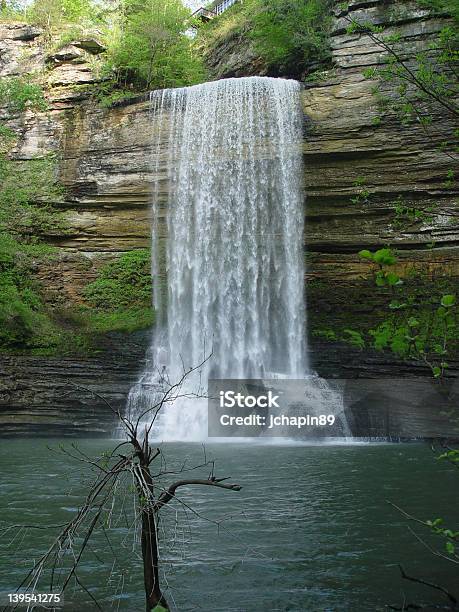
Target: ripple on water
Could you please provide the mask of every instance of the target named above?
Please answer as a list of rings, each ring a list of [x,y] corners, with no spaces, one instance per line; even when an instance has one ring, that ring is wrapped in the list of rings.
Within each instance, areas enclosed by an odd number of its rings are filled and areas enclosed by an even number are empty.
[[[183,489],[178,497],[210,519],[226,519],[218,526],[177,506],[179,525],[175,540],[162,547],[170,600],[173,596],[179,611],[200,609],[210,612],[293,610],[355,612],[375,610],[391,602],[400,603],[401,584],[397,564],[401,562],[414,574],[437,578],[430,554],[413,540],[403,519],[384,500],[390,499],[421,518],[432,517],[458,505],[457,475],[433,460],[429,448],[421,445],[389,445],[345,447],[263,446],[209,446],[208,455],[217,458],[217,472],[243,484],[241,494],[204,487]],[[80,474],[65,455],[57,465],[42,441],[7,441],[0,447],[0,459],[6,477],[1,480],[0,521],[19,523],[59,523],[67,520],[81,505],[85,491]],[[133,532],[120,521],[109,533],[117,559],[113,568],[113,556],[102,533],[93,542],[91,552],[83,558],[80,574],[103,604],[114,602],[127,612],[143,608],[142,573],[139,559],[133,552]],[[25,538],[0,551],[0,584],[2,589],[15,587],[49,544],[50,532],[29,529]],[[177,457],[191,456],[189,461],[199,463],[203,455],[199,446],[169,445],[164,448],[172,466]],[[81,441],[80,445],[93,455],[107,449],[109,442]],[[176,513],[172,510],[165,514],[161,525],[167,534],[175,531]],[[91,609],[86,595],[78,591],[70,596],[79,610]],[[448,570],[441,577],[442,584],[449,581]],[[27,455],[31,463],[18,465]],[[24,456],[24,443],[29,449]]]

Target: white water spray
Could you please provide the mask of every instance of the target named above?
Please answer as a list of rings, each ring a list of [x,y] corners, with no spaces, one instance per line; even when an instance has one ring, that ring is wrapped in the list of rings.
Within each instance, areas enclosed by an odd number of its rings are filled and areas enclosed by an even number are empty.
[[[129,395],[128,412],[138,415],[151,406],[165,376],[171,381],[177,380],[185,369],[196,366],[212,352],[201,373],[204,386],[207,378],[260,378],[274,376],[301,378],[307,374],[303,236],[304,224],[304,197],[302,185],[302,114],[299,82],[289,80],[254,77],[222,80],[192,87],[154,92],[151,97],[153,124],[157,126],[154,134],[152,152],[155,176],[160,178],[167,165],[167,191],[159,178],[155,182],[153,193],[152,249],[155,306],[158,321],[147,370]],[[163,439],[202,439],[207,436],[206,400],[181,400],[163,410],[156,433]],[[198,381],[192,377],[187,383],[188,390]],[[166,191],[168,199],[163,207],[162,196]]]

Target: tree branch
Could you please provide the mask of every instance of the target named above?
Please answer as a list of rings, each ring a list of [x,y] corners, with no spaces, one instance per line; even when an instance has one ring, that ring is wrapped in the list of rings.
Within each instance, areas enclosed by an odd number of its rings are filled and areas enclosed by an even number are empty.
[[[403,579],[427,586],[440,591],[455,605],[459,602],[458,601],[455,596],[451,594],[448,590],[441,586],[419,578],[414,577],[407,575],[401,565],[398,565]]]
[[[153,507],[154,511],[157,512],[162,507],[175,497],[176,489],[182,486],[195,485],[201,485],[212,486],[222,488],[229,490],[239,491],[243,488],[237,484],[226,484],[221,482],[227,478],[221,479],[216,479],[212,478],[207,480],[201,479],[191,479],[178,481],[170,486],[166,491],[161,494],[158,500]]]

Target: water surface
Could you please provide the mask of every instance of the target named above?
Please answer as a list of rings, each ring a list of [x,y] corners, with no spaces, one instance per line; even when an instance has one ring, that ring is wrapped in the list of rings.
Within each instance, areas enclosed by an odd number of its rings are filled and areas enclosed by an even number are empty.
[[[451,587],[454,583],[453,567],[432,555],[407,529],[408,522],[385,501],[390,500],[421,519],[441,517],[455,529],[454,512],[459,500],[456,472],[435,459],[427,445],[289,446],[220,445],[206,446],[207,458],[216,458],[218,476],[230,476],[244,487],[240,493],[204,487],[181,489],[179,497],[186,505],[170,505],[163,511],[163,586],[170,602],[177,610],[234,611],[363,611],[383,609],[387,603],[401,604],[405,596],[408,601],[442,601],[434,591],[400,580],[399,563],[411,574]],[[0,519],[3,524],[50,524],[68,521],[82,502],[89,474],[84,465],[60,453],[57,440],[3,440],[1,446]],[[126,488],[120,493],[125,515],[109,531],[111,547],[102,532],[97,535],[82,562],[79,575],[104,610],[143,610],[142,573],[133,531],[129,526],[131,492]],[[13,539],[13,530],[1,539],[0,591],[14,589],[49,544],[53,532],[29,529]],[[201,445],[171,444],[164,447],[170,471],[188,457],[189,465],[203,461]],[[92,610],[96,607],[81,589],[68,591],[66,610]],[[78,441],[79,447],[92,457],[114,446],[114,441]],[[424,536],[423,526],[410,525]]]

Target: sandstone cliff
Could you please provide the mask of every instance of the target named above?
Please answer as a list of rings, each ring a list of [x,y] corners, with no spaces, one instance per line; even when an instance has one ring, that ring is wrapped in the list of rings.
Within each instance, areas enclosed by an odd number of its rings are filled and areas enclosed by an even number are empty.
[[[347,16],[386,25],[399,34],[407,57],[429,44],[446,22],[444,18],[433,17],[414,2],[348,2],[345,8],[337,6],[331,34],[332,66],[314,82],[307,82],[303,94],[305,121],[304,145],[306,200],[305,209],[306,225],[305,242],[310,330],[351,325],[353,320],[377,321],[381,309],[380,298],[370,293],[373,283],[369,266],[357,256],[358,250],[388,244],[400,249],[400,271],[417,274],[429,284],[439,271],[455,280],[459,275],[459,218],[434,211],[430,218],[401,228],[394,221],[395,201],[402,196],[407,202],[438,205],[441,210],[457,209],[457,187],[444,181],[452,161],[439,147],[452,131],[451,122],[438,114],[428,135],[418,123],[403,124],[392,114],[381,115],[373,91],[375,83],[361,75],[365,68],[382,64],[384,55],[367,35],[346,33]],[[49,107],[46,112],[9,116],[7,123],[21,129],[21,137],[13,153],[20,160],[54,151],[59,157],[60,178],[67,189],[67,197],[55,205],[65,210],[71,231],[49,238],[60,250],[60,257],[52,269],[40,271],[49,289],[49,301],[70,304],[80,299],[82,288],[94,277],[100,264],[123,250],[149,245],[149,195],[152,181],[165,179],[165,168],[160,168],[158,176],[153,176],[149,163],[150,138],[154,125],[146,98],[108,109],[101,108],[90,95],[97,78],[92,66],[102,47],[80,40],[50,56],[42,46],[38,29],[18,24],[0,25],[0,77],[35,70],[42,71]],[[324,374],[346,372],[348,347],[325,345],[313,338],[313,361]],[[397,373],[401,363],[380,354],[365,359],[371,372]],[[2,396],[3,407],[28,403],[26,398],[17,401],[13,387]],[[238,64],[237,75],[253,74],[257,59],[248,55],[246,67]],[[130,374],[119,383],[125,392]],[[359,198],[364,181],[366,198]],[[391,10],[395,4],[404,10]],[[232,74],[226,63],[226,75]]]

